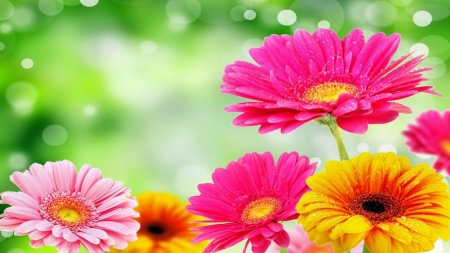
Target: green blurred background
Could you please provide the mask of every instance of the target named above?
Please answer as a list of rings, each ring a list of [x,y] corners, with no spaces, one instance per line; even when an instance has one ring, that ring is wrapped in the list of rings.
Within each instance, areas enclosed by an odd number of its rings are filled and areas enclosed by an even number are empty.
[[[0,0],[0,191],[16,191],[17,187],[8,180],[12,172],[26,170],[30,164],[67,159],[79,167],[87,163],[102,170],[105,176],[124,182],[136,195],[146,190],[169,191],[185,199],[198,193],[196,187],[198,183],[209,182],[213,169],[224,166],[248,152],[271,151],[276,158],[283,152],[295,150],[319,162],[321,170],[325,161],[339,158],[332,137],[327,128],[310,123],[287,135],[275,132],[259,136],[256,127],[239,128],[230,125],[236,114],[223,112],[225,106],[245,100],[218,93],[224,67],[236,60],[252,61],[248,54],[248,49],[262,45],[263,38],[271,34],[292,34],[297,28],[312,32],[318,27],[330,27],[343,37],[354,28],[362,28],[367,38],[376,32],[401,33],[402,41],[395,59],[415,49],[414,55],[425,54],[428,58],[420,67],[434,67],[434,71],[425,74],[438,92],[450,98],[450,60],[450,2],[446,0],[338,0],[53,0]],[[404,144],[404,138],[400,133],[420,113],[431,108],[442,110],[449,108],[449,99],[425,94],[420,94],[402,101],[413,109],[413,114],[400,116],[395,122],[385,125],[371,125],[366,135],[343,134],[351,156],[366,150],[372,152],[393,150],[412,159],[413,163],[432,163],[435,158],[410,154]],[[27,237],[0,237],[0,253],[57,252],[52,248],[30,249]],[[450,244],[439,244],[434,253],[450,252]],[[222,252],[243,252],[243,244]]]

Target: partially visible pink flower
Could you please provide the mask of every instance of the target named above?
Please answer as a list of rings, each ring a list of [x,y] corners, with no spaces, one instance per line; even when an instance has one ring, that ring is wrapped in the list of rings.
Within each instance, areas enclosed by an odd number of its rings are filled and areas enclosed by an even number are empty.
[[[134,218],[140,215],[132,209],[138,205],[135,198],[130,195],[130,189],[124,187],[122,182],[116,182],[108,178],[103,178],[100,170],[87,165],[82,166],[78,174],[72,162],[66,160],[61,162],[48,162],[44,165],[34,164],[30,166],[30,170],[22,173],[16,172],[10,177],[12,182],[18,186],[21,192],[2,192],[0,203],[10,205],[0,217],[0,231],[13,231],[17,236],[26,235],[30,236],[30,244],[34,249],[47,245],[56,247],[59,252],[75,253],[79,251],[81,243],[90,253],[102,253],[109,250],[111,245],[119,249],[127,248],[127,243],[137,239],[136,234],[140,226]]]
[[[306,178],[312,175],[316,168],[316,163],[311,164],[307,156],[300,156],[295,152],[282,154],[276,164],[270,152],[261,154],[253,153],[244,155],[235,162],[230,162],[225,169],[221,168],[216,169],[212,176],[213,183],[200,184],[198,188],[200,192],[200,196],[194,196],[189,199],[191,204],[186,208],[191,213],[206,217],[205,226],[194,228],[201,233],[192,242],[198,242],[206,240],[212,240],[204,252],[216,252],[232,246],[248,238],[244,251],[251,242],[253,253],[265,253],[272,240],[283,249],[289,245],[289,237],[281,222],[296,219],[299,215],[295,209],[296,204],[304,193],[309,190],[305,183]]]
[[[406,145],[409,146],[411,152],[437,156],[437,159],[432,167],[439,171],[446,170],[446,172],[450,174],[450,110],[446,110],[442,114],[436,110],[429,110],[419,115],[416,119],[416,125],[409,124],[407,128],[403,133],[406,138]]]
[[[298,225],[293,228],[288,230],[287,231],[291,240],[289,247],[287,249],[289,253],[334,253],[332,248],[331,243],[326,245],[321,246],[317,246],[315,243],[310,241],[307,233],[303,230],[301,225]],[[350,251],[353,253],[362,253],[364,244],[362,241],[359,245]],[[279,253],[279,247],[272,243],[272,244],[268,252],[271,253]]]
[[[430,69],[414,69],[423,59],[421,55],[404,62],[412,53],[405,55],[394,61],[390,62],[400,43],[400,35],[394,34],[388,37],[381,32],[370,37],[366,42],[362,31],[356,28],[347,36],[341,40],[333,30],[319,28],[312,35],[303,30],[297,30],[293,37],[288,35],[272,35],[264,40],[264,45],[250,50],[250,54],[257,64],[239,61],[226,67],[221,92],[252,100],[225,107],[225,111],[242,113],[232,121],[235,126],[252,126],[259,125],[259,132],[263,134],[280,128],[282,133],[287,133],[310,121],[319,119],[329,114],[337,120],[337,124],[344,130],[355,133],[366,133],[369,124],[383,124],[393,121],[402,113],[411,113],[410,108],[394,102],[421,92],[436,94],[430,86],[419,86],[421,82],[426,80],[421,73]]]

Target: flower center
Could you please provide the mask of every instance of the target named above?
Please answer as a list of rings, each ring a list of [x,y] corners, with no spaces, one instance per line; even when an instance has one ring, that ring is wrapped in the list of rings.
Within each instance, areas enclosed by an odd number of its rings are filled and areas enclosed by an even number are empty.
[[[350,201],[348,208],[352,214],[363,215],[371,221],[377,223],[387,221],[394,217],[400,216],[404,213],[404,209],[396,198],[384,193],[364,193],[357,196]]]
[[[64,192],[55,192],[44,197],[40,206],[40,212],[43,217],[54,224],[57,225],[68,228],[73,232],[77,232],[87,227],[94,226],[97,221],[98,221],[99,215],[93,202],[75,193],[70,194],[69,190]]]
[[[253,224],[258,223],[265,220],[274,214],[281,209],[281,205],[279,201],[272,197],[264,197],[259,199],[258,199],[251,202],[245,207],[242,213],[241,218],[246,224]]]
[[[173,236],[173,234],[174,234],[171,228],[165,224],[157,222],[158,223],[152,223],[146,226],[147,231],[153,239],[158,240],[162,240]]]
[[[335,102],[341,94],[345,93],[349,93],[356,96],[358,92],[356,87],[352,85],[344,83],[334,82],[326,82],[319,84],[315,85],[309,88],[301,94],[301,99],[302,99],[308,102],[319,102],[323,103],[330,102]]]
[[[445,152],[448,154],[450,154],[450,140],[443,140],[440,144],[440,145],[444,151]]]

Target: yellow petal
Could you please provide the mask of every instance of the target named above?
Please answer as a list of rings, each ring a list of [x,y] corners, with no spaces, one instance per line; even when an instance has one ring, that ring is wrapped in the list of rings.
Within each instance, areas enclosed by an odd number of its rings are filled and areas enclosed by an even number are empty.
[[[337,253],[344,253],[348,251],[350,249],[345,249],[341,244],[341,240],[337,239],[339,240],[336,240],[332,241],[332,247],[334,252]]]
[[[330,243],[331,241],[330,237],[328,232],[322,233],[318,232],[316,235],[314,242],[319,246],[321,246]]]
[[[340,224],[338,224],[335,226],[334,227],[329,235],[331,240],[336,240],[344,234],[344,232],[342,228],[342,223]]]
[[[341,238],[341,244],[344,249],[352,249],[358,245],[367,235],[369,232],[370,231],[365,231],[365,232],[354,234],[344,234]]]
[[[390,236],[386,234],[383,230],[376,228],[374,228],[374,229],[370,231],[364,240],[364,242],[371,253],[387,253],[391,252],[391,241]]]
[[[386,233],[393,238],[399,241],[400,242],[408,244],[411,243],[412,239],[412,236],[408,229],[398,223],[387,223],[389,226],[389,231],[384,232]]]
[[[391,239],[391,253],[413,253],[411,252],[405,252],[404,245],[404,243],[402,243],[394,239]]]
[[[343,223],[342,224],[342,228],[345,234],[346,233],[350,233],[348,234],[356,233],[360,233],[365,232],[373,228],[374,226],[365,216],[361,215],[356,215],[351,217]]]
[[[325,219],[319,222],[316,227],[318,232],[324,232],[330,229],[337,224],[346,219],[348,219],[349,216],[347,215],[345,216],[338,216]]]
[[[398,222],[408,228],[414,231],[426,236],[430,235],[430,227],[424,222],[420,220],[403,216],[399,218],[394,219]]]
[[[325,209],[327,210],[322,210],[310,213],[309,214],[306,219],[302,222],[304,230],[309,230],[313,227],[317,225],[319,221],[321,221],[323,219],[336,216],[341,216],[342,214],[343,213],[339,211],[335,211],[330,209]]]

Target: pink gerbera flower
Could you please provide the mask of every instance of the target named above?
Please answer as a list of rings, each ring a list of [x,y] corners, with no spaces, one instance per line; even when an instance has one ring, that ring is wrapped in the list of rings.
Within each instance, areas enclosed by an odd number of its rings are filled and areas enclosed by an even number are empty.
[[[209,220],[203,221],[210,225],[195,228],[201,233],[192,242],[198,242],[206,240],[212,240],[204,252],[216,252],[230,247],[243,240],[248,239],[244,251],[250,242],[252,246],[252,251],[256,253],[262,253],[266,251],[272,241],[285,249],[289,244],[290,238],[280,222],[295,219],[298,215],[295,207],[301,196],[310,189],[305,184],[306,178],[313,174],[316,167],[315,163],[311,164],[307,156],[299,156],[296,152],[288,153],[283,153],[276,164],[271,154],[267,152],[263,154],[252,153],[239,158],[237,162],[231,162],[225,169],[221,168],[216,169],[212,176],[213,183],[200,184],[198,188],[200,192],[200,196],[193,196],[188,200],[192,203],[186,208],[191,213],[206,217]]]
[[[429,69],[413,69],[424,59],[420,56],[405,62],[410,53],[389,64],[390,59],[396,51],[400,41],[400,35],[394,34],[388,37],[382,33],[375,34],[366,43],[362,31],[357,28],[341,40],[333,30],[319,28],[311,36],[307,31],[297,30],[293,37],[288,35],[272,35],[264,40],[264,45],[250,50],[250,54],[257,64],[240,61],[226,67],[221,92],[250,99],[254,101],[235,104],[224,108],[229,112],[238,112],[242,113],[232,123],[238,126],[249,126],[260,125],[259,132],[265,133],[278,129],[283,133],[288,133],[307,122],[321,118],[329,114],[336,119],[338,125],[344,130],[355,133],[366,133],[369,124],[379,124],[391,122],[398,117],[399,113],[411,113],[410,109],[403,105],[392,102],[422,92],[438,94],[431,90],[432,86],[418,86],[423,81],[422,72]]]
[[[74,165],[70,161],[54,162],[48,162],[43,166],[39,164],[30,165],[30,170],[23,173],[15,172],[11,177],[11,181],[17,185],[22,192],[2,192],[1,197],[1,203],[10,205],[1,216],[0,223],[0,231],[12,231],[17,235],[28,235],[30,239],[30,245],[35,248],[47,245],[56,247],[59,252],[66,252],[73,253],[78,252],[81,244],[91,253],[102,253],[109,250],[110,245],[120,249],[126,248],[128,242],[133,241],[137,239],[136,233],[141,225],[133,218],[139,215],[132,209],[138,205],[135,198],[130,195],[130,189],[123,187],[123,182],[116,182],[111,179],[103,178],[101,171],[88,165],[84,165],[78,174]]]
[[[441,114],[436,110],[428,110],[417,117],[416,121],[418,125],[409,124],[407,129],[403,133],[406,138],[407,138],[406,145],[409,146],[411,152],[434,155],[438,157],[433,166],[437,171],[445,170],[450,174],[450,110],[446,110]]]
[[[291,243],[287,249],[288,253],[334,253],[331,244],[327,244],[322,246],[318,246],[313,242],[310,241],[307,233],[303,230],[301,225],[298,225],[293,228],[288,230],[287,231],[291,239]],[[351,250],[352,253],[362,253],[364,244],[362,241],[360,244]],[[276,245],[272,244],[269,253],[280,253],[279,249]]]

